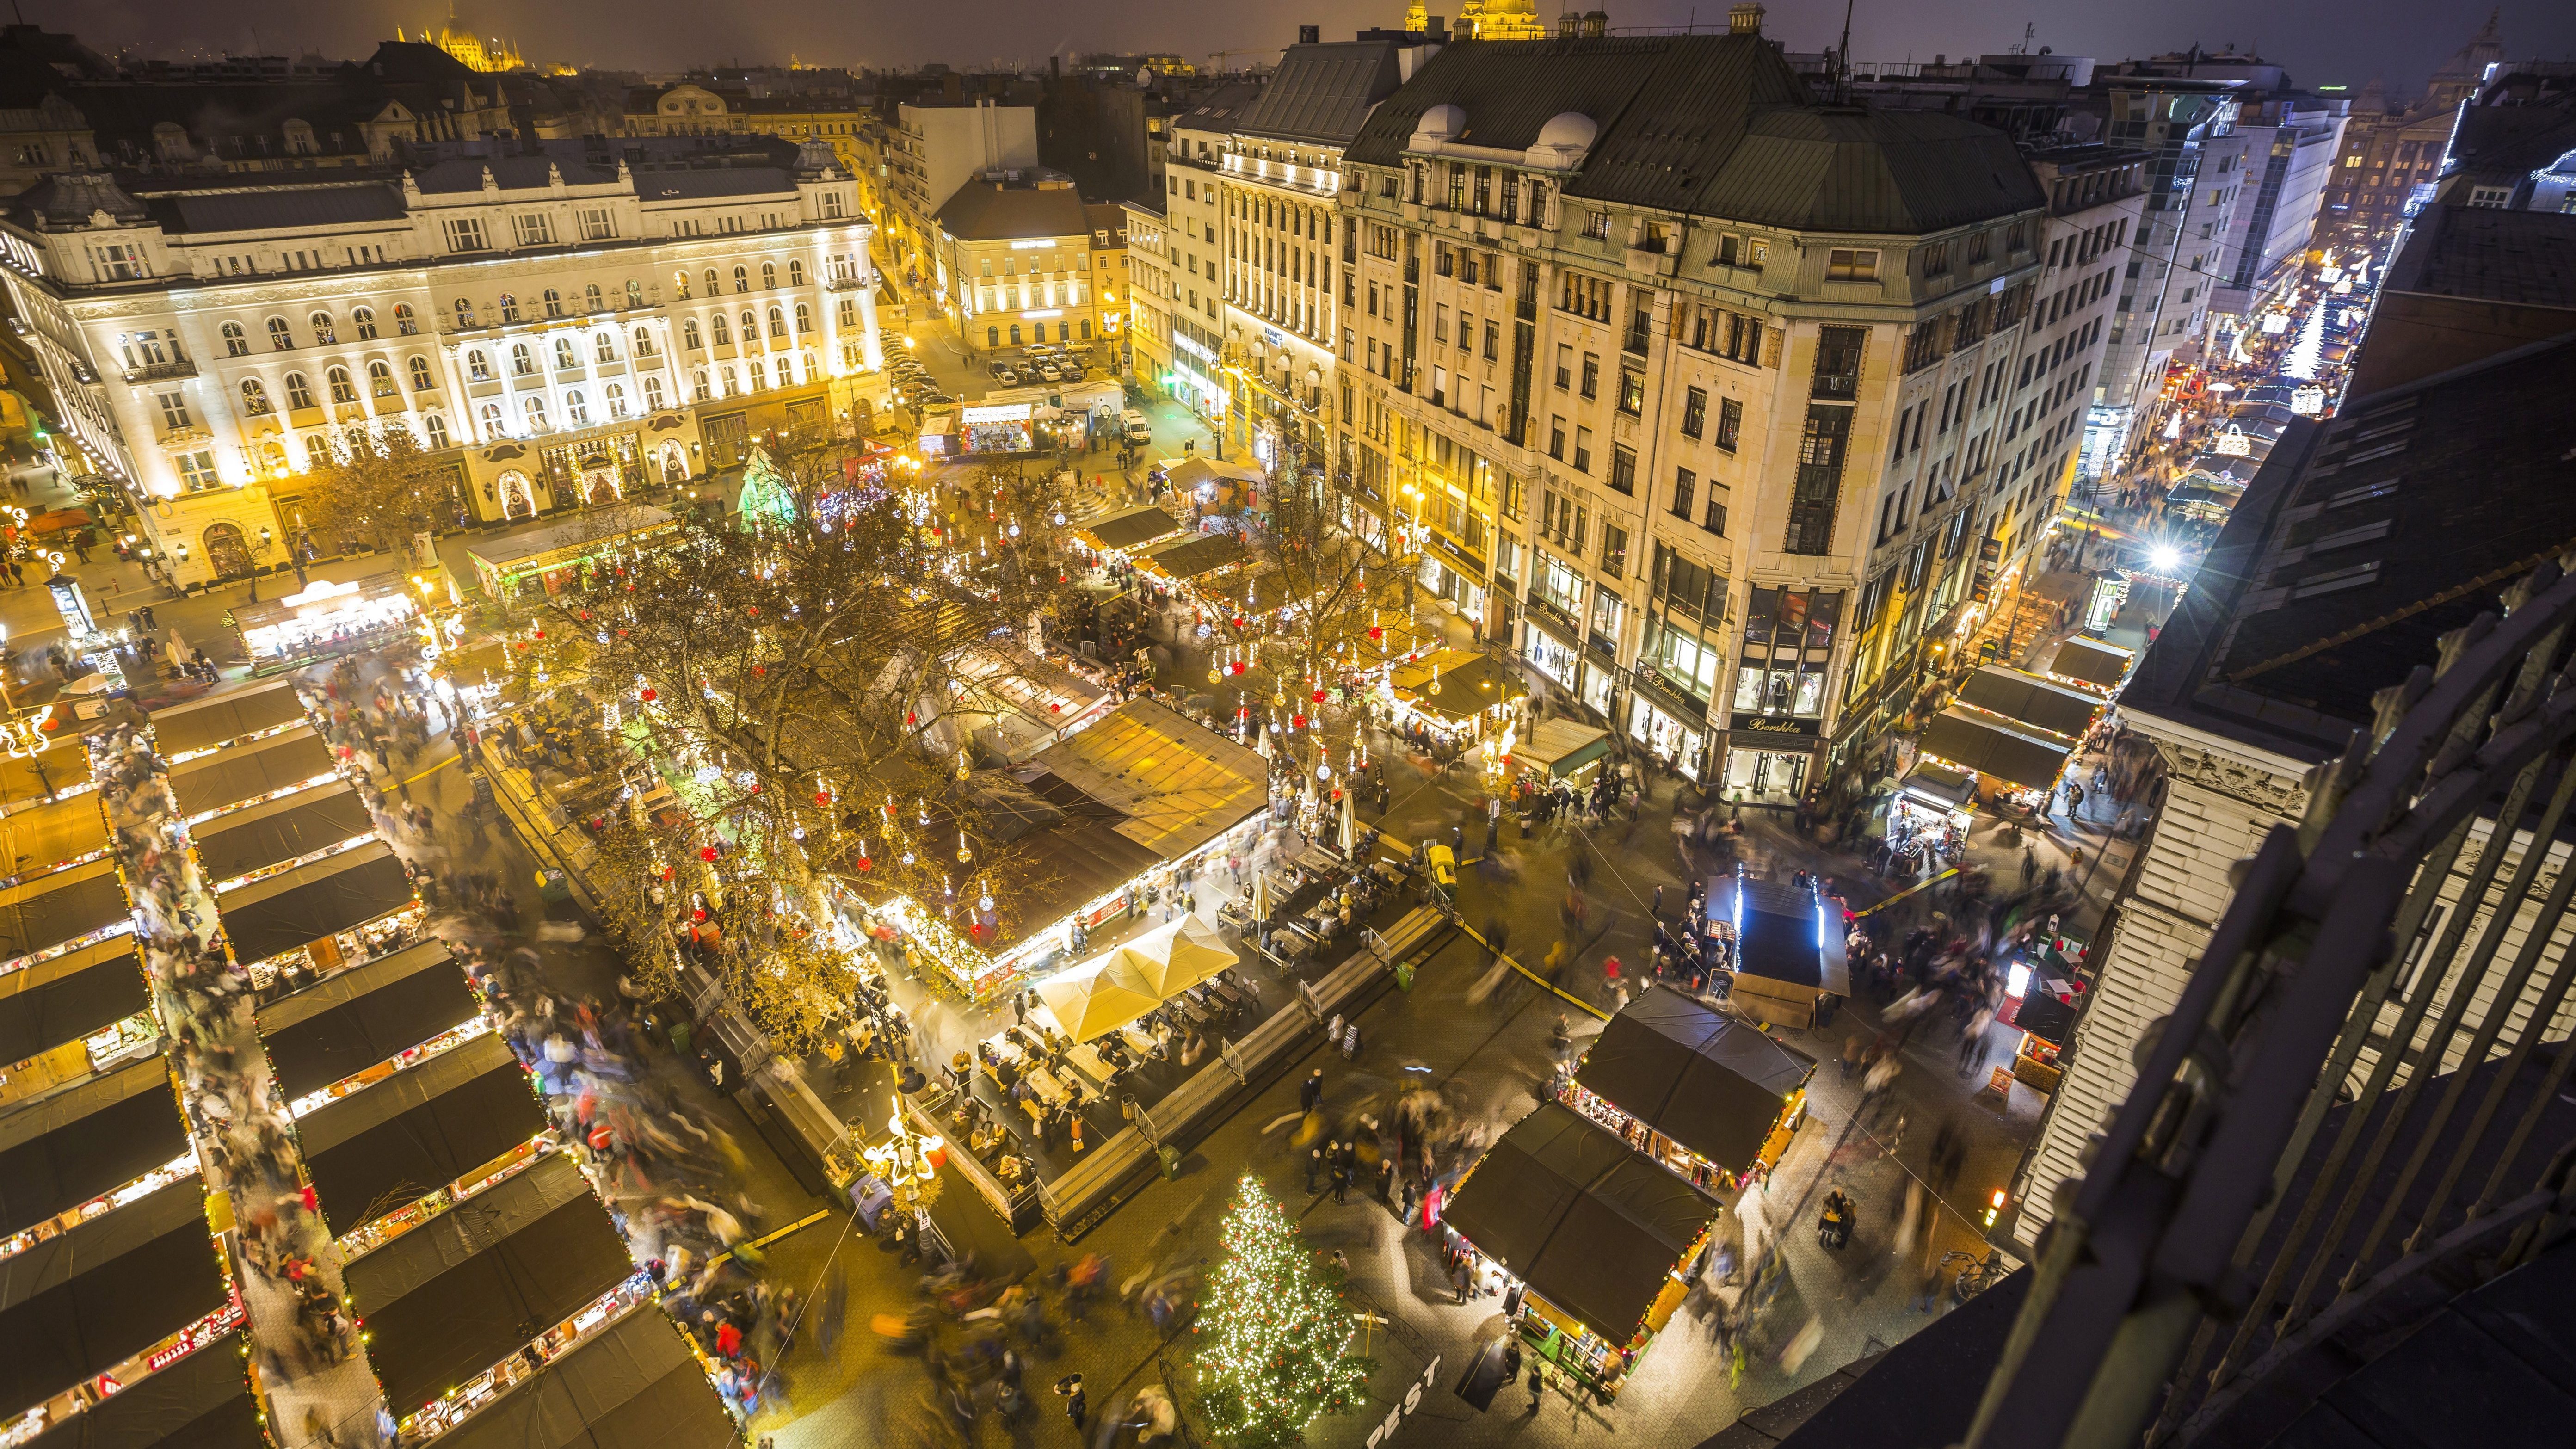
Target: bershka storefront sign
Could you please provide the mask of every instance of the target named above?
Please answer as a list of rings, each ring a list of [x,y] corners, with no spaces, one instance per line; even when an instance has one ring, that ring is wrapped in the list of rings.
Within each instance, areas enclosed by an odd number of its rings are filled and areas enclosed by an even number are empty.
[[[1391,1438],[1405,1419],[1418,1407],[1425,1390],[1433,1384],[1441,1363],[1440,1356],[1434,1355],[1416,1382],[1409,1385],[1401,1400],[1372,1431],[1367,1440],[1367,1449],[1376,1449]]]
[[[1733,732],[1752,735],[1768,735],[1788,737],[1814,737],[1820,732],[1821,720],[1751,716],[1738,716],[1729,727]]]

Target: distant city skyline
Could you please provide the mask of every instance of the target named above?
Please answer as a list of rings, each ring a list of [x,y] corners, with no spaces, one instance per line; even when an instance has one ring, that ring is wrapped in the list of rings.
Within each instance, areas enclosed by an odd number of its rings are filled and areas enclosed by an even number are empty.
[[[1389,0],[1337,0],[1287,8],[1234,2],[1181,8],[1080,0],[988,0],[974,28],[955,26],[947,9],[850,7],[786,0],[717,12],[671,0],[578,0],[542,7],[477,2],[458,7],[457,22],[481,35],[507,37],[534,64],[654,72],[730,62],[902,68],[939,60],[962,69],[1000,64],[1042,69],[1047,56],[1102,50],[1166,50],[1205,65],[1220,50],[1237,66],[1293,42],[1298,24],[1319,24],[1328,39],[1364,26],[1401,24],[1404,6]],[[2303,85],[2361,88],[2375,76],[2407,96],[2485,20],[2485,9],[2377,0],[2294,0],[2252,9],[2226,0],[2185,0],[2165,6],[2114,5],[2098,0],[2013,11],[1962,0],[1870,1],[1853,10],[1853,52],[1864,65],[1998,52],[2030,40],[2032,46],[2112,61],[2185,48],[2257,50]],[[345,7],[304,0],[223,13],[167,0],[100,0],[96,3],[24,5],[27,21],[76,34],[103,51],[361,56],[377,41],[447,21],[443,8],[407,0]],[[2500,7],[2505,51],[2512,58],[2576,56],[2576,7],[2516,0]],[[1770,5],[1764,29],[1795,51],[1814,51],[1835,43],[1844,20],[1841,6]],[[1631,0],[1608,8],[1612,26],[1724,26],[1725,0]]]

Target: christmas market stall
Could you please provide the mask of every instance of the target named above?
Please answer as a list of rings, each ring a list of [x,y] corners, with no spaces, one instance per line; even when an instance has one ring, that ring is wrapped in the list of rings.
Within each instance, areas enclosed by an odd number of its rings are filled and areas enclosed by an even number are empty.
[[[256,669],[269,670],[347,652],[379,648],[412,630],[419,603],[409,577],[398,571],[339,581],[317,576],[296,592],[280,598],[237,604],[230,616]]]
[[[1508,750],[1509,761],[1544,789],[1562,780],[1570,789],[1588,789],[1611,754],[1612,740],[1608,731],[1565,718],[1542,719]]]
[[[1611,1018],[1581,1058],[1563,1099],[1672,1171],[1705,1189],[1732,1191],[1756,1173],[1769,1173],[1805,1118],[1806,1087],[1816,1060],[1774,1040],[1751,1023],[1735,1019],[1670,986],[1656,984]]]
[[[1131,554],[1131,560],[1141,575],[1165,589],[1187,592],[1203,581],[1212,580],[1244,564],[1248,556],[1241,541],[1231,533],[1189,533]]]
[[[1105,717],[1117,703],[1105,687],[1062,665],[1009,641],[998,640],[957,649],[948,658],[948,673],[955,690],[924,694],[925,736],[944,755],[971,742],[979,758],[992,765],[1019,766]]]
[[[2054,678],[2105,693],[2113,691],[2124,681],[2137,656],[2135,652],[2085,636],[2073,636],[2061,643],[2047,672]]]
[[[1917,761],[1900,779],[1886,802],[1885,838],[1888,844],[1903,859],[1927,847],[1946,859],[1953,859],[1965,845],[1977,790],[1974,774],[1927,759]]]
[[[202,1179],[193,1174],[142,1192],[115,1208],[12,1255],[0,1280],[0,1392],[12,1406],[11,1427],[62,1422],[217,1339],[239,1321],[238,1309],[228,1313],[228,1287],[216,1244],[209,1239],[208,1204]],[[153,1062],[162,1111],[172,1110],[166,1074]],[[239,1379],[242,1361],[230,1351],[214,1353]]]
[[[900,899],[877,907],[874,915],[891,948],[975,1002],[989,1002],[1108,943],[1191,878],[1204,859],[1244,844],[1266,810],[1270,774],[1263,758],[1156,701],[1134,699],[1005,776],[998,772],[994,789],[1009,786],[1010,843],[1044,867],[1019,899],[1000,901],[983,892],[953,911],[940,904]]]
[[[1415,736],[1426,733],[1443,741],[1471,741],[1501,732],[1528,688],[1518,673],[1493,656],[1459,649],[1439,649],[1400,661],[1387,671],[1385,698],[1391,722],[1399,733]],[[1527,751],[1515,751],[1527,763]]]
[[[1267,480],[1258,465],[1193,456],[1166,468],[1166,481],[1176,497],[1192,505],[1200,514],[1235,513],[1259,508],[1259,491]]]
[[[331,975],[344,968],[405,947],[422,937],[426,915],[401,861],[379,837],[359,846],[272,874],[259,875],[219,893],[217,902],[234,956],[260,990]]]
[[[173,766],[225,745],[248,743],[288,732],[309,719],[301,698],[291,681],[281,679],[256,688],[209,696],[153,711],[150,719],[161,758]]]
[[[2019,1031],[2012,1071],[2014,1077],[2044,1094],[2053,1093],[2063,1073],[2061,1058],[2090,987],[2085,964],[2087,949],[2082,939],[2060,934],[2042,934],[2014,954],[2007,967],[2005,997],[1999,1020]]]
[[[2070,688],[2019,670],[1989,665],[1975,670],[1962,685],[1957,697],[1958,702],[1995,714],[2042,733],[2079,739],[2089,730],[2104,705],[2100,695]]]
[[[1919,741],[1924,755],[1985,777],[1997,791],[2016,797],[2027,806],[2043,805],[2078,741],[2073,737],[2056,734],[1971,705],[1954,703],[1933,718]]]
[[[301,722],[281,734],[204,754],[170,770],[171,791],[182,813],[198,826],[223,813],[338,781],[332,750],[310,726]]]
[[[483,593],[494,600],[510,601],[539,590],[549,598],[581,585],[611,557],[666,543],[678,531],[675,517],[663,509],[641,504],[623,503],[591,509],[559,522],[535,525],[469,544],[467,554]]]
[[[1441,1219],[1481,1276],[1488,1264],[1504,1276],[1506,1313],[1521,1338],[1537,1354],[1606,1397],[1618,1391],[1635,1362],[1680,1305],[1723,1206],[1719,1201],[1630,1147],[1625,1138],[1559,1102],[1548,1102],[1515,1125],[1494,1144],[1449,1194]]]
[[[1074,528],[1070,536],[1074,542],[1096,554],[1112,560],[1123,559],[1128,553],[1167,539],[1181,530],[1182,524],[1161,506],[1150,504],[1122,509]]]
[[[1733,971],[1732,998],[1739,1011],[1755,1020],[1801,1029],[1813,1027],[1830,1008],[1829,999],[1850,995],[1845,946],[1846,927],[1835,904],[1815,885],[1756,878],[1739,866],[1735,873],[1711,878],[1706,897],[1707,930],[1726,947],[1724,958]]]

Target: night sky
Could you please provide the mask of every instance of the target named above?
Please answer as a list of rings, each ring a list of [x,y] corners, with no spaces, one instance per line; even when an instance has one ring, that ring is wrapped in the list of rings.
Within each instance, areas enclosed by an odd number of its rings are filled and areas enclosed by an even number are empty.
[[[544,4],[465,0],[460,14],[478,30],[512,37],[532,60],[624,69],[676,69],[714,59],[889,66],[941,60],[960,67],[1044,63],[1044,56],[1100,49],[1174,50],[1202,62],[1216,49],[1277,48],[1293,40],[1297,23],[1321,24],[1327,39],[1347,38],[1357,26],[1400,24],[1402,0],[1292,0],[1284,5],[1231,0],[977,0],[937,5],[883,0],[551,0]],[[2037,26],[2033,44],[2108,60],[2185,47],[2254,47],[2303,85],[2361,85],[2376,74],[2408,94],[2483,21],[2487,6],[2423,0],[2174,0],[2037,0],[2018,8],[1972,0],[1870,0],[1855,9],[1853,51],[1862,63],[2001,50],[2021,41],[2025,22]],[[133,44],[151,53],[321,53],[334,57],[363,55],[377,38],[444,19],[443,0],[260,0],[218,7],[191,0],[21,0],[28,21],[74,31],[104,51]],[[2576,5],[2562,0],[2511,0],[2502,7],[2502,36],[2509,57],[2576,57]],[[1831,44],[1843,21],[1840,4],[1787,2],[1771,4],[1765,29],[1797,51]],[[1723,22],[1726,0],[1631,0],[1607,5],[1613,26]]]

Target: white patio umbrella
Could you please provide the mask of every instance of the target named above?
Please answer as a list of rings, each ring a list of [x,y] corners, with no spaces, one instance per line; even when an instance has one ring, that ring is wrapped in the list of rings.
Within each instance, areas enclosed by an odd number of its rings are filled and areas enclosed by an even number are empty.
[[[1117,949],[1111,961],[1128,965],[1149,985],[1159,999],[1168,999],[1208,979],[1239,959],[1198,915],[1185,915]]]
[[[1068,1036],[1078,1042],[1090,1041],[1140,1017],[1158,1005],[1160,998],[1132,964],[1114,956],[1105,962],[1072,970],[1039,984],[1036,991]]]

